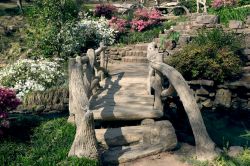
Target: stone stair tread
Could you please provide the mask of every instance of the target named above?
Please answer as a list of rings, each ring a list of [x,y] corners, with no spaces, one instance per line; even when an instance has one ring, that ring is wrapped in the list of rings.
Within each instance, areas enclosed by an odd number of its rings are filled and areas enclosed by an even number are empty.
[[[122,61],[125,62],[140,63],[147,63],[148,61],[146,57],[134,56],[124,56],[126,57],[122,57]]]
[[[144,157],[156,154],[165,150],[163,146],[162,145],[158,145],[148,146],[142,145],[138,144],[140,145],[129,146],[123,147],[119,147],[111,148],[105,152],[104,153],[103,155],[104,163],[115,164],[122,163],[130,161]]]
[[[99,108],[95,109],[93,109],[94,119],[97,120],[106,120],[110,121],[119,120],[140,120],[150,118],[160,118],[163,116],[163,112],[159,110],[155,110],[154,111],[153,106],[146,106],[142,104],[124,104],[126,105],[107,106],[103,106]]]

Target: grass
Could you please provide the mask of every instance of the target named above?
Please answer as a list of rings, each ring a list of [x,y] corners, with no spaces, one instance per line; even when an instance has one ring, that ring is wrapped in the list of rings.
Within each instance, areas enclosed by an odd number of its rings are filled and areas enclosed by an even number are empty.
[[[56,119],[50,120],[43,122],[46,119],[40,119],[40,125],[34,129],[30,141],[25,142],[13,137],[0,142],[0,165],[8,165],[12,166],[21,165],[45,166],[56,165],[69,165],[76,166],[80,165],[89,166],[94,166],[99,165],[97,161],[90,160],[85,158],[67,157],[68,152],[73,141],[75,132],[75,127],[67,123],[66,118],[58,118]],[[38,119],[33,119],[34,122]]]
[[[229,21],[232,20],[236,20],[245,21],[245,20],[250,13],[250,7],[246,7],[244,8],[223,8],[218,10],[212,9],[209,10],[209,13],[218,15],[220,18],[220,22],[224,24],[224,25],[228,25]]]
[[[245,149],[241,154],[235,157],[232,157],[228,156],[226,152],[225,152],[214,160],[212,161],[208,161],[202,162],[197,160],[193,158],[189,158],[185,159],[188,163],[194,166],[250,166],[250,151],[249,149]]]

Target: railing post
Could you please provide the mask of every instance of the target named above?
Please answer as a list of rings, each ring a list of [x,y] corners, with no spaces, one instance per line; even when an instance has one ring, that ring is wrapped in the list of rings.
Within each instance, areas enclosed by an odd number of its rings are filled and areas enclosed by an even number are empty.
[[[154,95],[155,97],[154,105],[154,109],[156,109],[163,110],[163,106],[161,98],[161,94],[163,89],[162,88],[162,76],[161,72],[160,72],[156,70],[155,71],[154,84],[153,86],[155,87],[153,87],[155,91]],[[155,60],[155,62],[163,63],[161,62],[163,62],[163,58],[162,54],[158,54],[158,55]]]

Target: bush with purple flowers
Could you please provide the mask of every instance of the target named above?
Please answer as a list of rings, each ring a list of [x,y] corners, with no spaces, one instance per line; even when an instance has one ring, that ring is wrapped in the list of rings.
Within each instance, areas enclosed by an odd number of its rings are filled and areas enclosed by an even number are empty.
[[[99,4],[97,5],[96,5],[94,13],[95,16],[99,17],[103,16],[108,19],[111,19],[113,15],[117,12],[117,9],[114,5],[110,4]]]
[[[17,98],[16,95],[15,91],[12,90],[7,88],[0,87],[0,138],[3,134],[2,128],[8,128],[9,126],[9,121],[7,120],[8,116],[8,111],[12,110],[17,108],[21,103],[20,99]]]

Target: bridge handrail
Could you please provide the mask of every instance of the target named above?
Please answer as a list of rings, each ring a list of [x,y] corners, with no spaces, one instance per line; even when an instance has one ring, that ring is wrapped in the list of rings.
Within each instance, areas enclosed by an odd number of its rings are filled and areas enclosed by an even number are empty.
[[[215,150],[215,146],[214,142],[210,139],[203,121],[199,107],[195,100],[194,95],[189,86],[181,74],[174,68],[164,63],[163,62],[163,54],[158,53],[158,49],[155,43],[150,43],[148,47],[147,53],[147,57],[149,62],[149,66],[148,85],[148,91],[150,95],[153,88],[155,99],[154,104],[154,108],[163,110],[163,104],[161,99],[163,95],[165,96],[169,96],[176,91],[181,100],[188,117],[194,136],[196,144],[196,151],[197,155],[205,155],[203,156],[197,156],[200,158],[204,157],[205,159],[216,156]],[[169,82],[169,86],[167,89],[163,89],[163,76],[167,77]]]

